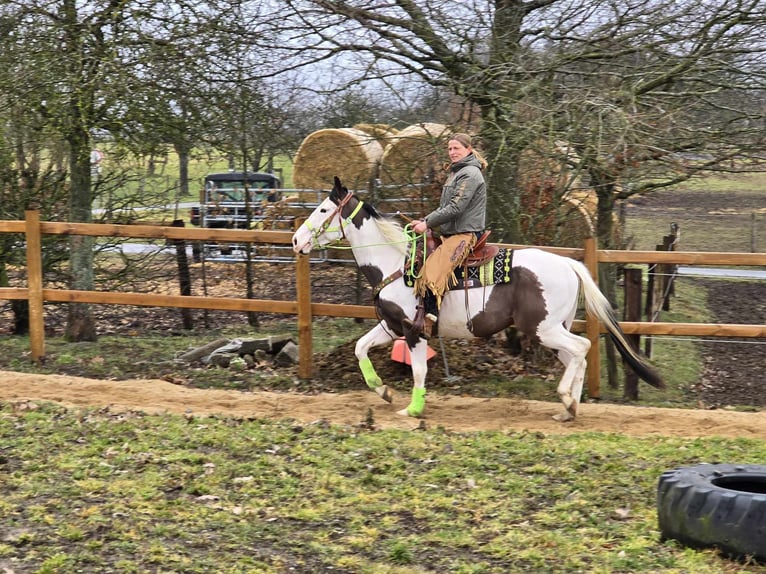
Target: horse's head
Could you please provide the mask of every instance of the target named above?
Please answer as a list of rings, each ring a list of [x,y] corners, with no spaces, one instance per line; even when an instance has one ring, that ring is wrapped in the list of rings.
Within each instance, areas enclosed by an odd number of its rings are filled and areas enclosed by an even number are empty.
[[[341,182],[337,175],[334,179],[334,186],[328,197],[323,200],[294,234],[292,240],[293,248],[296,253],[308,254],[314,248],[320,248],[332,243],[336,242],[345,237],[344,227],[348,225],[351,218],[355,215],[354,207],[362,204],[357,201],[352,202],[353,195]],[[354,206],[348,205],[353,202]]]

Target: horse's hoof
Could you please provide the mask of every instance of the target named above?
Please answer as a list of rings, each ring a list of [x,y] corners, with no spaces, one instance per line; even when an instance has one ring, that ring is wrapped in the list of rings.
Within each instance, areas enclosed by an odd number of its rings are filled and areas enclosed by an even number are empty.
[[[407,408],[406,408],[401,410],[397,411],[397,414],[403,416],[414,418],[420,418],[420,415],[410,413],[409,409]]]
[[[393,394],[387,386],[388,385],[381,385],[375,389],[377,394],[385,401],[392,404],[393,398]]]
[[[568,411],[566,412],[561,414],[553,415],[553,419],[559,422],[569,422],[574,420],[575,416],[569,412]]]

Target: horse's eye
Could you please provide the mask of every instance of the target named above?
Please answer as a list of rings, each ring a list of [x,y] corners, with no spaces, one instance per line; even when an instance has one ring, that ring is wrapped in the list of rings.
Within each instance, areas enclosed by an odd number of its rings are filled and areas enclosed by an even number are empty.
[[[328,210],[325,208],[323,208],[319,211],[322,213],[326,213]]]

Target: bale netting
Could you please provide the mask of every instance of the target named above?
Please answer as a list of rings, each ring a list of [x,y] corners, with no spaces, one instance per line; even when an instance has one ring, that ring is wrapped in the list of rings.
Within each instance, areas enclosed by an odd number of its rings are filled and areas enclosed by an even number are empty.
[[[383,153],[383,148],[375,136],[355,128],[320,129],[308,135],[301,144],[296,155],[293,167],[293,186],[299,189],[332,189],[334,175],[340,177],[345,186],[353,190],[368,189],[370,181],[377,177],[377,169]]]
[[[398,133],[385,148],[381,162],[380,171],[380,179],[384,185],[404,185],[419,184],[434,177],[435,173],[442,171],[444,163],[448,160],[446,153],[446,140],[450,132],[446,125],[431,123],[424,123],[409,126]]]
[[[400,210],[408,214],[420,216],[438,205],[442,184],[446,175],[444,168],[448,160],[446,153],[447,139],[451,131],[446,125],[432,123],[423,123],[409,126],[398,133],[385,148],[379,170],[380,187],[377,191],[379,201],[389,205],[383,209],[390,211]]]
[[[353,129],[356,129],[366,133],[375,138],[384,150],[392,138],[396,136],[399,133],[397,129],[385,124],[371,124],[362,123],[353,125]]]

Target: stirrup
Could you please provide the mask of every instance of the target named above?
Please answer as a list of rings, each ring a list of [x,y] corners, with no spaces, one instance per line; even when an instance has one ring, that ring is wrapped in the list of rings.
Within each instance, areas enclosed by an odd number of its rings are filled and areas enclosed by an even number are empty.
[[[438,320],[434,314],[429,313],[425,315],[424,320],[422,332],[422,336],[428,341],[431,337],[433,332],[433,328]]]

